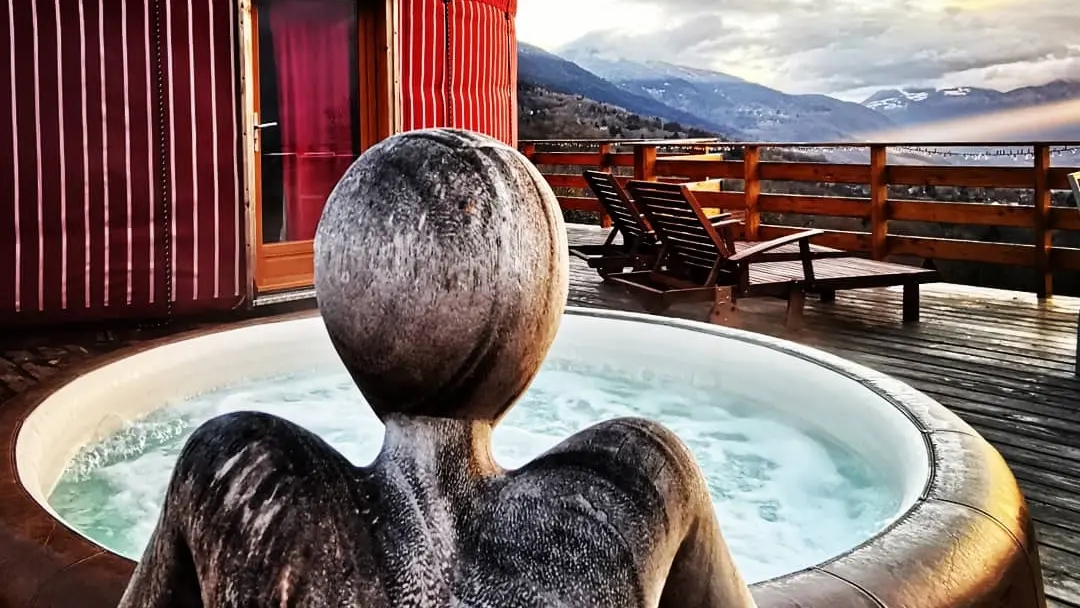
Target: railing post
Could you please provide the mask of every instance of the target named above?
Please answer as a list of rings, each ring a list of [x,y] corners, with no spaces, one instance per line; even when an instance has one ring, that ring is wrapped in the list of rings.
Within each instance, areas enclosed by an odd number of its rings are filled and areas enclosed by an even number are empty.
[[[598,169],[602,171],[607,171],[611,169],[611,156],[612,146],[609,142],[600,145],[598,153],[599,157]],[[600,211],[600,216],[601,226],[606,229],[611,227],[612,223],[611,218],[604,211]]]
[[[1050,229],[1051,193],[1049,186],[1049,171],[1051,162],[1050,147],[1044,144],[1034,145],[1034,224],[1036,255],[1036,268],[1039,274],[1036,292],[1039,299],[1049,298],[1052,294],[1052,284],[1053,278],[1051,262],[1052,231]]]
[[[761,190],[759,169],[760,151],[759,146],[745,146],[744,151],[744,180],[745,214],[744,224],[745,236],[747,240],[754,241],[759,238],[760,217],[759,212],[759,202]]]
[[[634,147],[634,176],[636,180],[654,181],[656,177],[656,167],[657,150],[656,146],[646,145],[638,145]]]
[[[871,251],[872,259],[882,260],[887,256],[888,250],[887,244],[888,230],[888,189],[887,150],[885,146],[875,145],[870,148],[870,189]]]

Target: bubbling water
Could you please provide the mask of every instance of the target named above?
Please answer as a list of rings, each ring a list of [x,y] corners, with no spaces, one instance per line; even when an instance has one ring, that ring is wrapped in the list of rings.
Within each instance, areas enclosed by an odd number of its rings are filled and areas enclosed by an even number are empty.
[[[863,542],[895,518],[900,505],[899,491],[851,453],[807,431],[759,413],[773,411],[752,403],[728,403],[721,392],[644,375],[635,377],[550,358],[530,388],[495,430],[493,454],[505,468],[517,468],[572,434],[602,420],[628,416],[642,416],[666,424],[689,446],[705,475],[725,538],[745,579],[753,583],[816,564]],[[68,467],[48,501],[59,515],[82,533],[123,556],[138,559],[152,534],[174,463],[187,438],[203,421],[234,411],[262,411],[287,419],[315,432],[357,466],[373,462],[382,444],[383,428],[345,372],[335,369],[265,379],[201,395],[166,407],[81,450]]]

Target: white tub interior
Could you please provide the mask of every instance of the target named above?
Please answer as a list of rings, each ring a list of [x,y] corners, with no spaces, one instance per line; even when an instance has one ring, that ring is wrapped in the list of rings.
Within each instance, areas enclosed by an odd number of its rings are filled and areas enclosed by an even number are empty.
[[[920,430],[896,406],[857,381],[818,364],[760,344],[750,334],[712,326],[629,314],[568,309],[552,351],[562,356],[589,361],[604,361],[617,368],[650,369],[657,374],[685,377],[690,372],[696,385],[714,386],[732,396],[745,395],[759,401],[762,391],[775,396],[770,405],[785,421],[829,435],[895,483],[903,498],[901,512],[914,504],[923,491],[929,475],[929,455]],[[251,380],[340,364],[318,315],[307,318],[257,325],[194,338],[145,351],[85,374],[48,397],[24,422],[16,444],[16,465],[22,483],[42,507],[61,520],[47,500],[68,464],[81,447],[98,441],[119,430],[124,423],[146,415],[153,408],[191,396]]]

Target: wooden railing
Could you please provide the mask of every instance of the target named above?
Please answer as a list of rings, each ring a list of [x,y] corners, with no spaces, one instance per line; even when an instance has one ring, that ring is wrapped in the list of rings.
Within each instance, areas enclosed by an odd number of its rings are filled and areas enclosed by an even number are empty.
[[[1080,209],[1050,204],[1055,191],[1069,190],[1068,175],[1077,168],[1051,165],[1051,152],[1080,149],[1080,144],[1065,142],[1023,144],[1019,142],[965,144],[842,144],[845,149],[869,152],[869,163],[851,164],[765,160],[762,153],[774,155],[779,151],[812,148],[824,150],[841,144],[784,144],[711,142],[700,140],[678,142],[595,140],[597,141],[523,141],[520,150],[538,166],[556,192],[572,192],[559,197],[563,209],[598,212],[606,223],[600,203],[590,196],[581,173],[586,167],[612,170],[624,182],[630,178],[691,183],[704,207],[746,210],[746,238],[772,238],[798,230],[799,226],[762,223],[763,213],[861,219],[863,230],[830,230],[816,240],[819,244],[867,254],[877,260],[892,256],[988,263],[1030,267],[1039,275],[1033,290],[1041,297],[1051,296],[1053,272],[1080,271],[1080,247],[1055,246],[1051,239],[1057,231],[1080,231]],[[960,166],[889,164],[889,148],[963,149],[1027,147],[1031,166]],[[994,242],[897,234],[889,228],[899,222],[913,222],[1029,229],[1033,235],[1028,242]],[[1023,205],[905,199],[895,191],[897,186],[1020,189],[1027,191]],[[763,191],[763,183],[861,184],[867,196],[811,195]],[[702,153],[712,147],[735,151],[740,160],[725,160],[731,153]],[[1067,163],[1080,163],[1080,155],[1064,156]]]

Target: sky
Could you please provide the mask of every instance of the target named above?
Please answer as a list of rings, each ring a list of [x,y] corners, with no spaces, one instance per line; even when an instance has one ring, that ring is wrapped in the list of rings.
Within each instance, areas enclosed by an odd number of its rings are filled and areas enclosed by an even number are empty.
[[[556,53],[562,46],[586,37],[603,49],[617,49],[626,59],[655,59],[721,71],[790,93],[822,93],[857,101],[882,88],[974,86],[1004,90],[1045,83],[1058,78],[1080,78],[1080,0],[519,0],[517,27],[519,39]]]

